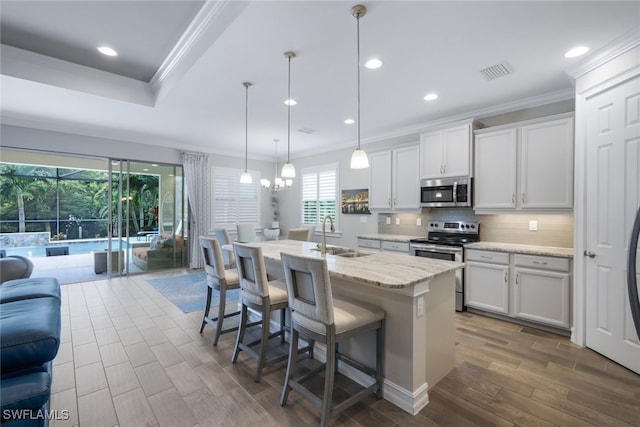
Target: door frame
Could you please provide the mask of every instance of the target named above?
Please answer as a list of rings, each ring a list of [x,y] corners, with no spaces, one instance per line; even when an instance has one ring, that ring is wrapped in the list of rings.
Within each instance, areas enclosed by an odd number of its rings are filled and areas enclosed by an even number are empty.
[[[640,76],[640,65],[637,59],[640,55],[640,29],[630,33],[615,41],[592,58],[568,71],[569,75],[575,79],[576,92],[575,105],[575,153],[574,232],[574,264],[573,325],[571,331],[571,341],[581,346],[586,346],[586,273],[587,265],[584,254],[587,249],[586,243],[587,225],[587,201],[585,196],[587,168],[587,148],[586,140],[587,132],[586,113],[588,100],[592,97],[619,84]]]

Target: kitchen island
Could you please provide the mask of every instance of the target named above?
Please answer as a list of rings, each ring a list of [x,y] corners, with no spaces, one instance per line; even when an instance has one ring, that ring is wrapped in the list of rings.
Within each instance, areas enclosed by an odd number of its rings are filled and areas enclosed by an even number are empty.
[[[414,415],[428,403],[428,390],[454,368],[455,332],[454,306],[455,294],[455,271],[465,264],[393,253],[351,251],[343,256],[327,254],[326,258],[334,295],[376,305],[384,309],[386,314],[384,359],[385,363],[383,393],[384,398],[406,411]],[[321,257],[315,243],[289,240],[280,240],[251,243],[262,248],[268,273],[279,278],[284,277],[280,257],[282,252],[299,255]],[[342,349],[352,357],[370,366],[375,365],[375,334],[371,332],[346,343]],[[363,384],[369,384],[371,379],[341,365],[340,372]],[[319,360],[324,360],[324,348],[318,347],[316,353]]]

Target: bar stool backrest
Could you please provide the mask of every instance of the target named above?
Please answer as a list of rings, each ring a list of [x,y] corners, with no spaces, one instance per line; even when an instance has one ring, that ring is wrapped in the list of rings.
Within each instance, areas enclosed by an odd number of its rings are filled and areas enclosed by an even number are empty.
[[[333,299],[329,275],[325,258],[307,257],[281,253],[281,259],[283,264],[288,295],[289,306],[293,312],[325,325],[330,325],[334,324]]]
[[[218,240],[214,238],[205,236],[199,236],[200,245],[202,250],[205,267],[205,270],[209,278],[219,282],[220,281],[225,280],[225,273],[224,262],[222,256],[222,251]]]
[[[229,245],[233,243],[226,228],[215,228],[214,231],[215,237],[218,241],[220,245]],[[233,252],[224,250],[222,254],[225,264],[231,268],[235,267],[235,260]]]
[[[234,251],[240,283],[243,293],[243,298],[255,304],[262,304],[262,298],[269,296],[268,280],[261,248],[240,244],[234,241],[233,245]]]

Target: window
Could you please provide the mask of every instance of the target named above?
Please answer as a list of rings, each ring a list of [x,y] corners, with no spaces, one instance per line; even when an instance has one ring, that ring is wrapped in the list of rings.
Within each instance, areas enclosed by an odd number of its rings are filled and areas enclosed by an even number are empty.
[[[321,222],[325,215],[331,215],[335,222],[337,227],[337,219],[336,211],[338,196],[338,164],[331,164],[302,170],[302,223],[305,225],[321,225]]]
[[[214,205],[212,211],[214,216],[212,222],[216,228],[235,228],[235,224],[240,223],[249,223],[260,224],[260,176],[259,172],[251,171],[253,182],[252,184],[240,184],[240,176],[243,171],[239,169],[213,168],[213,201]]]

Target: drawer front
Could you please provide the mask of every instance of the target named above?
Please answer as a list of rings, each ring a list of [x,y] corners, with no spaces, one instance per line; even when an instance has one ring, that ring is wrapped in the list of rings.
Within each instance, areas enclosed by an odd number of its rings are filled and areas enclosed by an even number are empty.
[[[409,252],[409,243],[405,242],[387,241],[382,241],[382,250],[385,251],[394,251],[406,253],[408,254]]]
[[[380,249],[381,247],[381,242],[380,240],[372,239],[368,239],[358,238],[358,247],[361,247],[375,249]]]
[[[569,272],[570,262],[568,258],[551,257],[530,255],[526,255],[516,254],[514,260],[516,266],[558,271]]]
[[[490,263],[501,264],[509,264],[509,254],[504,252],[500,252],[490,251],[471,249],[467,249],[465,252],[465,261],[473,261]]]

